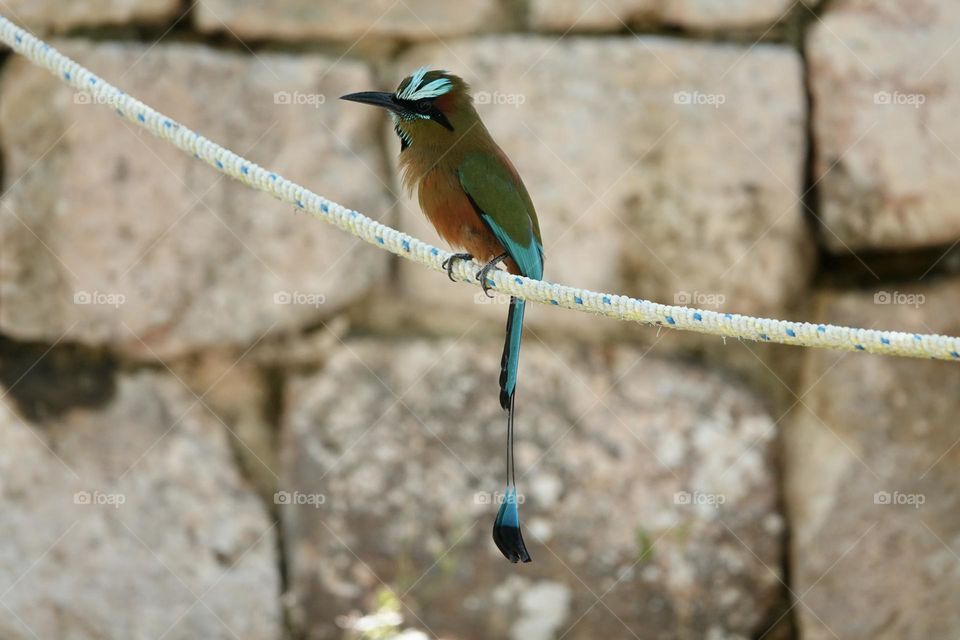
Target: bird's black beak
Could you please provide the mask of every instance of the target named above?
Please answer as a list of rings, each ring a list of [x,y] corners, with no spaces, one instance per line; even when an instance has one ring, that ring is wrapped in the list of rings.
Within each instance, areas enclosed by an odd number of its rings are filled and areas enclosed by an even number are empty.
[[[344,95],[339,99],[382,107],[394,112],[398,112],[401,108],[394,98],[394,94],[387,92],[381,92],[368,91]]]

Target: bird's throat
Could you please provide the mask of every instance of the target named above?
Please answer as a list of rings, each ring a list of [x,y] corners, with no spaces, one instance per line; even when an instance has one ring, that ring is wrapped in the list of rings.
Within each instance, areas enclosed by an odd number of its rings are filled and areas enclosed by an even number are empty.
[[[392,113],[394,128],[396,134],[400,140],[401,146],[401,153],[405,151],[413,142],[412,138],[409,133],[402,128],[399,119]]]

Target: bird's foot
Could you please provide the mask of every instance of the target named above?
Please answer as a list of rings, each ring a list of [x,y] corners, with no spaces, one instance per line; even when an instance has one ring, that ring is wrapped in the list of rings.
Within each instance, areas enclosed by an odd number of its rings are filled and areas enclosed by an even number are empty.
[[[472,260],[473,258],[472,254],[468,253],[454,253],[444,261],[441,266],[446,270],[448,277],[451,281],[455,281],[452,272],[456,260]]]
[[[497,265],[509,257],[509,253],[503,253],[487,263],[476,273],[476,277],[480,284],[485,295],[490,298],[494,298],[489,292],[490,287],[487,278],[489,272],[497,267]]]

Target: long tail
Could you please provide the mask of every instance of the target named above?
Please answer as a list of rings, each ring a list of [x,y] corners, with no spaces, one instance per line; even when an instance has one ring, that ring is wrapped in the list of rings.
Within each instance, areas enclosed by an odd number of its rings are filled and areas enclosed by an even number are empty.
[[[507,319],[505,343],[501,361],[500,384],[500,403],[503,408],[512,412],[512,400],[516,387],[525,305],[525,301],[511,296],[510,306]]]
[[[501,363],[500,386],[500,402],[502,407],[508,411],[506,471],[506,490],[493,529],[493,537],[496,544],[505,557],[512,562],[530,562],[531,558],[526,548],[521,534],[518,508],[519,498],[516,490],[513,448],[514,409],[515,393],[524,315],[525,301],[517,298],[512,298],[507,320],[505,343]]]

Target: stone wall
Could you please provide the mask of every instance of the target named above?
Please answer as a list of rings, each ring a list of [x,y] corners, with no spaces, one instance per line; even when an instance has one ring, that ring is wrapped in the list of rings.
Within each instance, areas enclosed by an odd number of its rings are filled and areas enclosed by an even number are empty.
[[[227,179],[141,132],[16,56],[7,56],[0,72],[0,574],[0,638],[524,639],[658,638],[931,638],[960,634],[960,474],[960,370],[957,365],[743,343],[624,324],[549,307],[529,309],[518,402],[517,458],[532,565],[508,565],[488,535],[501,484],[503,421],[495,391],[505,304],[364,244]],[[350,91],[390,88],[424,62],[457,72],[471,82],[483,120],[524,175],[544,228],[548,279],[672,303],[808,321],[959,335],[960,327],[960,130],[953,115],[960,109],[960,10],[947,0],[596,0],[287,0],[5,0],[0,14],[23,23],[108,80],[201,133],[318,192],[433,243],[439,241],[397,179],[395,137],[380,112],[335,99]]]

